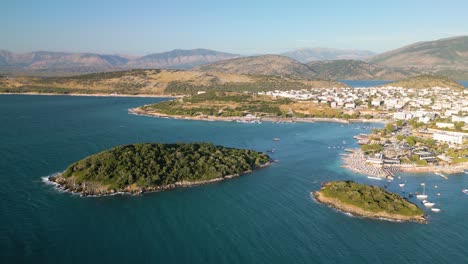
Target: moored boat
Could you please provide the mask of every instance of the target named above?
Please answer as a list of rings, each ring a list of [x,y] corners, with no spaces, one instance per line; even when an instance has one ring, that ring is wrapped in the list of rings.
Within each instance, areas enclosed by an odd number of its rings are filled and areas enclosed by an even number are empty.
[[[432,203],[427,201],[424,203],[422,204],[427,208],[432,208],[435,204],[436,203]]]
[[[417,199],[422,200],[424,200],[428,198],[428,195],[425,194],[425,183],[421,183],[421,184],[423,187],[423,194],[419,194],[415,197],[417,197]]]
[[[440,212],[440,209],[438,208],[431,208],[431,211],[436,212]]]

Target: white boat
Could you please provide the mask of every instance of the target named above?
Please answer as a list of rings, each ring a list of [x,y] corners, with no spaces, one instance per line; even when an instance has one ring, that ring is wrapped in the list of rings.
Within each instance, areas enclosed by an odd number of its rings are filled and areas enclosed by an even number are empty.
[[[438,208],[431,208],[431,211],[436,212],[440,212],[440,209]]]
[[[422,200],[426,199],[429,197],[427,195],[423,194],[419,194],[415,197],[417,197],[417,199]]]
[[[423,194],[419,194],[415,197],[417,197],[417,199],[422,200],[424,200],[428,198],[428,195],[425,194],[425,183],[421,183],[421,184],[423,187]]]
[[[425,203],[423,203],[426,208],[432,208],[435,204],[436,203],[427,202]]]
[[[378,177],[368,176],[369,179],[378,180],[382,180],[382,178]]]
[[[404,187],[406,185],[404,183],[400,183],[399,186],[400,187]]]
[[[462,192],[467,195],[468,195],[468,189],[463,189]]]

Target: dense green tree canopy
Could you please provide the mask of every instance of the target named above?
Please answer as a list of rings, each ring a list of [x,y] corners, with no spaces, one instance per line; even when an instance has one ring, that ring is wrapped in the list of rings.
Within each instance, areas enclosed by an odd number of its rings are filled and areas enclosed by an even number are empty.
[[[248,171],[265,164],[269,161],[269,157],[262,153],[254,151],[216,146],[210,143],[201,143],[155,144],[145,143],[119,146],[88,157],[69,166],[63,174],[64,178],[73,178],[76,183],[80,184],[84,182],[97,182],[111,189],[121,189],[134,183],[139,187],[147,187],[162,186],[182,181],[194,182],[215,179]]]

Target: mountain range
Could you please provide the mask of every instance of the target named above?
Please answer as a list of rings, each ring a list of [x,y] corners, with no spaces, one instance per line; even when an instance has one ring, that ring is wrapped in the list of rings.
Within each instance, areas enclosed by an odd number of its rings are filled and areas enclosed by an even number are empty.
[[[369,51],[349,50],[342,50],[319,48],[301,49],[277,55],[246,56],[204,49],[184,50],[177,50],[138,57],[133,57],[122,55],[107,55],[91,53],[73,53],[41,51],[19,54],[0,49],[0,72],[4,74],[69,75],[98,72],[134,69],[194,69],[199,71],[210,72],[218,71],[227,73],[286,76],[307,79],[315,78],[339,80],[346,79],[360,80],[369,79],[375,79],[396,80],[419,74],[435,74],[449,77],[455,79],[468,79],[468,36],[463,36],[432,41],[420,42],[387,52],[376,55]]]
[[[7,72],[41,73],[60,74],[70,73],[71,74],[88,73],[129,69],[189,69],[195,66],[202,64],[239,57],[241,55],[227,53],[204,49],[195,49],[193,50],[174,50],[169,52],[157,53],[135,58],[123,55],[106,55],[91,53],[79,53],[49,52],[41,51],[18,54],[3,50],[0,50],[0,71]]]
[[[357,50],[342,49],[320,48],[304,48],[284,53],[280,54],[289,57],[299,61],[303,63],[314,61],[331,60],[362,60],[367,59],[377,54],[371,51]]]

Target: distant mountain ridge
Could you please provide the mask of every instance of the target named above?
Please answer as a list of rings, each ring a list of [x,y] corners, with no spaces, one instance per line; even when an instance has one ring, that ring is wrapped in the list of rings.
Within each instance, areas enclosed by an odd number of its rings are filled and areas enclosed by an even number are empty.
[[[299,61],[305,63],[313,61],[332,60],[363,60],[371,57],[377,54],[371,51],[361,50],[343,49],[321,48],[304,48],[282,53],[281,55],[289,57]]]
[[[387,67],[387,66],[369,63],[357,60],[332,60],[328,61],[313,61],[306,64],[316,73],[315,77],[320,79],[343,80],[368,80],[372,79],[383,80],[397,80],[409,77],[417,74],[416,72],[395,68]]]
[[[201,65],[194,68],[192,70],[207,72],[217,72],[241,74],[262,75],[267,75],[282,76],[303,79],[312,79],[317,74],[312,70],[308,66],[288,57],[279,55],[261,55],[259,56],[252,56],[233,59],[220,61],[214,63]]]
[[[178,49],[169,52],[157,53],[144,56],[129,62],[128,66],[132,66],[140,68],[152,68],[175,69],[189,69],[196,66],[203,64],[229,59],[240,57],[240,55],[216,51],[205,49],[183,50]]]
[[[39,51],[19,54],[3,50],[0,50],[0,70],[8,72],[55,72],[86,73],[121,70],[139,68],[186,69],[202,64],[238,57],[241,55],[227,53],[204,49],[195,49],[193,50],[175,50],[167,52],[152,54],[140,57],[133,58],[121,55],[110,55],[91,53],[75,53]]]
[[[459,36],[431,41],[419,42],[377,55],[369,59],[368,62],[382,65],[404,69],[413,69],[425,73],[436,74],[458,79],[464,79],[468,78],[468,36]]]

